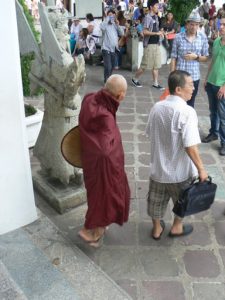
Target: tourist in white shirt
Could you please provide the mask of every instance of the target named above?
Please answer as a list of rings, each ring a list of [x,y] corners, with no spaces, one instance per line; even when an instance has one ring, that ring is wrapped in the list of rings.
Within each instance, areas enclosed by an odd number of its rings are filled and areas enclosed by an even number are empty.
[[[73,22],[70,28],[70,34],[74,34],[75,40],[78,40],[80,31],[81,31],[82,27],[82,24],[81,26],[79,18],[76,17]]]
[[[196,111],[191,107],[187,105],[187,101],[191,98],[194,88],[193,81],[189,73],[177,69],[169,74],[168,83],[170,94],[164,101],[157,102],[153,107],[150,113],[148,122],[146,132],[150,139],[151,143],[150,179],[148,199],[148,213],[152,218],[153,223],[152,238],[159,240],[165,227],[163,219],[169,199],[172,198],[174,204],[177,200],[181,190],[194,176],[198,175],[201,181],[207,180],[208,175],[204,168],[202,161],[200,157],[197,145],[201,143],[198,128],[198,121]],[[177,237],[189,234],[194,230],[191,224],[182,225],[182,218],[175,216],[174,221],[169,234],[170,237]]]
[[[121,0],[119,3],[120,8],[121,6],[121,11],[126,11],[127,10],[127,6],[125,1],[123,0]]]

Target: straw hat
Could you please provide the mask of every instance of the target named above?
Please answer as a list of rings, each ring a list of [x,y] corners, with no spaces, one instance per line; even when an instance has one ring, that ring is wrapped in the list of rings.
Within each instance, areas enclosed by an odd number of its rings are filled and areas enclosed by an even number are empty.
[[[79,126],[77,126],[73,128],[63,137],[63,139],[61,143],[61,151],[63,156],[67,162],[75,167],[80,168],[82,168],[81,155],[81,150],[80,137]]]

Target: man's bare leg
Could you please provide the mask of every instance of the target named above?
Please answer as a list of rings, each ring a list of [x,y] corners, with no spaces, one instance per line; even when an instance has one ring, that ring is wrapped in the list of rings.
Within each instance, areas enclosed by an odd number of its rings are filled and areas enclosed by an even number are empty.
[[[158,85],[159,84],[158,81],[159,73],[158,69],[152,69],[153,83],[154,85]]]
[[[172,224],[171,231],[169,231],[173,234],[179,234],[183,232],[183,226],[182,219],[175,216],[174,219],[173,226]]]
[[[158,239],[160,238],[163,231],[164,231],[164,227],[162,227],[160,220],[161,219],[152,219],[153,224],[152,235],[153,238]]]

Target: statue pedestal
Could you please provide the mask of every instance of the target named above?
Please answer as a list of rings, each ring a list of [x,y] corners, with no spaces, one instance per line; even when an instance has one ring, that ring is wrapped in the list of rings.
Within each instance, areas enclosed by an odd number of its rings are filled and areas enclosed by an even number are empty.
[[[32,173],[33,173],[33,182],[34,188],[49,204],[51,206],[58,212],[61,214],[86,202],[86,191],[84,185],[76,185],[75,183],[71,183],[67,186],[63,185],[58,179],[52,179],[40,169],[34,169]]]
[[[126,55],[123,55],[122,58],[122,67],[123,69],[127,69],[132,71],[136,71],[138,68],[138,58],[140,54],[139,53],[139,40],[137,35],[132,35],[134,36],[129,37],[127,41]]]

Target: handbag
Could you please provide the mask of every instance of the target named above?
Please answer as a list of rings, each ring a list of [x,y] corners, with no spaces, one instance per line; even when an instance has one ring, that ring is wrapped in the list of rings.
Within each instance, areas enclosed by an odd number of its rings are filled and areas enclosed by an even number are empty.
[[[209,209],[213,202],[215,197],[217,186],[216,184],[212,182],[212,178],[209,176],[207,181],[201,182],[200,183],[199,178],[192,181],[190,185],[181,191],[179,198],[179,199],[175,204],[173,208],[173,212],[178,216],[182,218],[186,216],[198,213],[205,210]]]
[[[167,35],[167,39],[170,40],[175,38],[176,37],[176,33],[170,33],[168,34]]]

